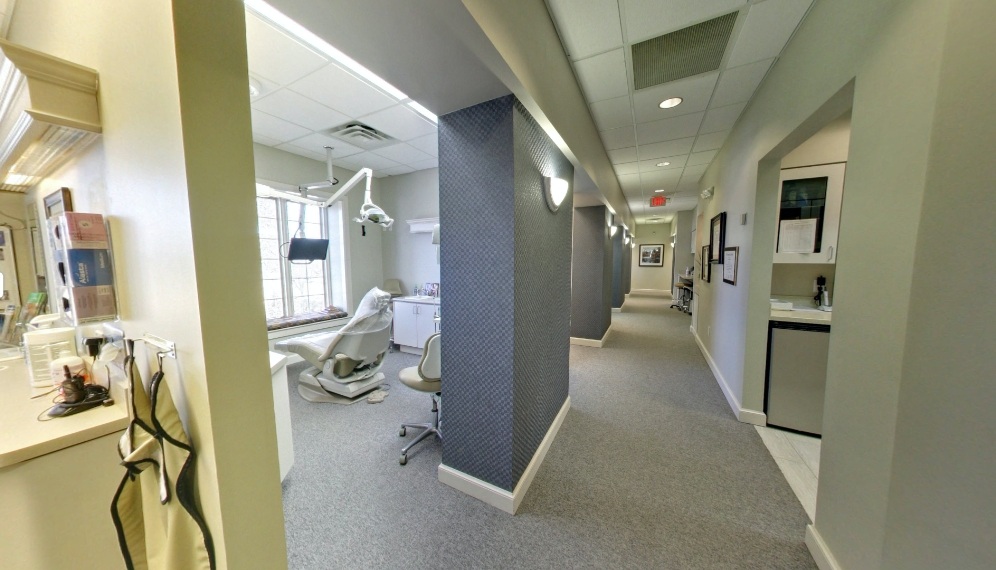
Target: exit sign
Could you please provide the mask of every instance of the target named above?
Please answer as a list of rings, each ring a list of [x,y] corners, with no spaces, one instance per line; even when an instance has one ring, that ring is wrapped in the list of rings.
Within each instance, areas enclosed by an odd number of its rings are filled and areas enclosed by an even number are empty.
[[[658,207],[665,206],[666,202],[666,196],[653,196],[650,200],[650,207]]]

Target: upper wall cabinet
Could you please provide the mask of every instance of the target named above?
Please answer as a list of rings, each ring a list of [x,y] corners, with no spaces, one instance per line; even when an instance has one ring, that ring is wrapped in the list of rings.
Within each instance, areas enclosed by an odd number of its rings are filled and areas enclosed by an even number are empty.
[[[781,170],[778,219],[774,263],[808,263],[831,264],[836,262],[838,236],[845,169],[845,163],[785,169]]]

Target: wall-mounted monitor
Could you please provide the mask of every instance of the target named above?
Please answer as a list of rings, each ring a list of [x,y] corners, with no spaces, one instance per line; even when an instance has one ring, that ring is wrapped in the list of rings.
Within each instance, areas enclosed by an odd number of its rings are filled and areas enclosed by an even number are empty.
[[[327,258],[329,239],[291,238],[288,252],[287,259],[291,261],[309,261],[322,260]]]

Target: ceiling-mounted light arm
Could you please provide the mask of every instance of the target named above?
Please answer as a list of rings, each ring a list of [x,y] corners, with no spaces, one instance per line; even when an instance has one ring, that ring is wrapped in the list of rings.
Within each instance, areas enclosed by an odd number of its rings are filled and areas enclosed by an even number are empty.
[[[365,188],[364,201],[360,209],[360,215],[353,220],[360,223],[371,222],[379,225],[388,230],[393,224],[393,219],[388,216],[384,210],[372,202],[371,191],[372,169],[363,167],[329,198],[322,203],[321,207],[329,207],[344,196],[358,184],[360,180],[365,178]]]
[[[306,197],[307,192],[311,190],[325,189],[334,187],[339,181],[333,175],[332,153],[333,147],[329,146],[325,146],[326,154],[326,162],[328,178],[326,180],[310,183],[303,184],[298,186],[298,190],[302,197]]]

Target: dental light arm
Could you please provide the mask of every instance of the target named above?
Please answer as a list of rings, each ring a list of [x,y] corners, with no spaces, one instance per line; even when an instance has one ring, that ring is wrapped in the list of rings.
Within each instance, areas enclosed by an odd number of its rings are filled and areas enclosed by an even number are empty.
[[[365,189],[364,202],[360,209],[359,216],[353,219],[359,223],[373,223],[381,226],[385,229],[391,228],[394,220],[381,208],[372,202],[371,193],[372,169],[363,167],[329,198],[323,201],[319,198],[311,196],[307,193],[312,190],[331,188],[338,184],[338,180],[333,176],[332,153],[332,147],[326,146],[328,180],[298,185],[298,196],[290,195],[283,192],[259,192],[260,195],[271,195],[275,197],[280,197],[295,202],[307,204],[316,204],[326,208],[338,201],[357,185],[361,179],[365,178]]]

